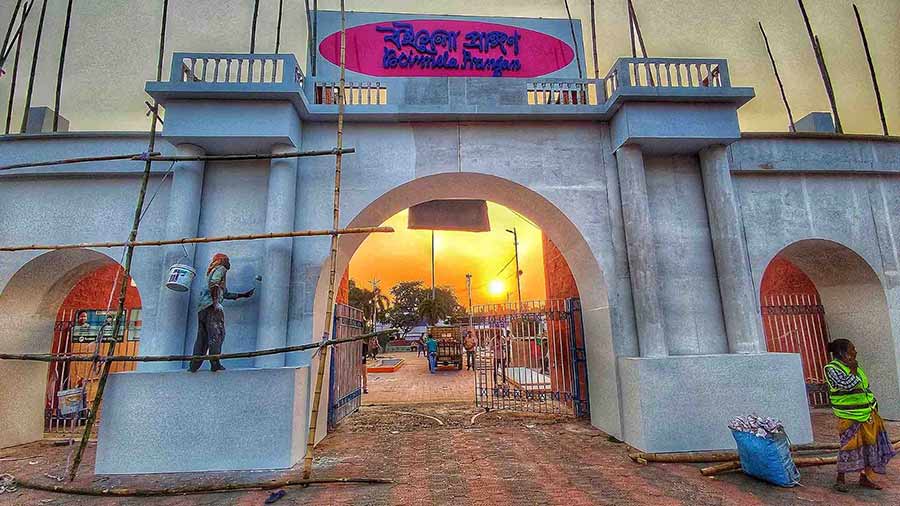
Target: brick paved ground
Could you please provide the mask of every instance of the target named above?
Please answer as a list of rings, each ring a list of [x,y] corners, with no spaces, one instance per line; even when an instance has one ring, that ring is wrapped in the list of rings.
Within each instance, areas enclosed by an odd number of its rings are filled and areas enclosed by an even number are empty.
[[[368,377],[368,394],[363,395],[363,405],[382,404],[413,404],[459,402],[474,402],[474,372],[450,367],[438,367],[437,373],[429,375],[427,360],[424,356],[419,356],[414,352],[380,354],[378,358],[402,358],[405,362],[400,369],[392,373],[370,373]]]
[[[780,489],[735,473],[715,478],[703,478],[695,465],[657,464],[642,466],[630,462],[625,445],[609,442],[604,434],[583,422],[568,419],[493,412],[479,416],[472,424],[471,419],[476,412],[468,403],[451,405],[389,406],[365,406],[326,438],[318,449],[314,472],[317,477],[383,477],[397,480],[391,485],[336,485],[289,489],[279,505],[321,504],[386,505],[464,504],[469,505],[660,505],[664,506],[765,505],[900,505],[900,463],[891,463],[885,483],[889,488],[883,492],[855,489],[851,495],[839,495],[830,489],[834,467],[802,469],[804,487]],[[210,505],[261,505],[268,493],[260,491],[183,497],[129,499],[115,498],[90,498],[28,491],[0,495],[0,505],[146,505],[155,506]],[[86,472],[77,482],[105,487],[121,486],[144,487],[190,483],[243,482],[273,478],[284,473],[207,473],[200,475],[159,475],[136,477],[95,477]],[[2,456],[36,457],[2,464],[2,471],[50,482],[43,473],[65,461],[66,450],[44,442],[2,451]],[[834,424],[828,413],[814,413],[817,441],[835,441]],[[83,470],[91,469],[93,461],[92,446]],[[889,423],[894,436],[900,435],[900,423]],[[441,420],[443,425],[427,417],[396,412],[428,414]]]

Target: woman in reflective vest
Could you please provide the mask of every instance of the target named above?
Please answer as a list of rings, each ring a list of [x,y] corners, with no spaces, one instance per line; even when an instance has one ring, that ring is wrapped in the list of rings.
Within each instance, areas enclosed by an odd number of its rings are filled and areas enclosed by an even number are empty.
[[[857,353],[853,344],[847,339],[838,339],[829,343],[828,348],[834,359],[825,366],[825,375],[829,388],[830,402],[834,414],[838,419],[838,426],[840,437],[840,449],[838,455],[835,489],[843,493],[849,490],[844,477],[846,473],[860,472],[859,486],[879,490],[883,487],[874,481],[875,473],[882,474],[886,473],[886,465],[895,454],[883,422],[877,411],[877,403],[870,389],[867,376],[857,361]]]

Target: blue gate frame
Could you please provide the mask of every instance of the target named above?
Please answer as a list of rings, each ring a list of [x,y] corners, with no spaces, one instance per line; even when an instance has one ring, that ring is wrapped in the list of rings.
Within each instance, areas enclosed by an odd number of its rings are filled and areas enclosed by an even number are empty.
[[[365,366],[362,362],[362,352],[363,344],[360,340],[354,342],[338,344],[332,347],[330,357],[328,426],[330,432],[345,418],[360,408],[362,388],[361,383],[363,370]],[[364,331],[365,324],[363,311],[343,304],[336,304],[333,321],[332,336],[337,339],[361,335]]]

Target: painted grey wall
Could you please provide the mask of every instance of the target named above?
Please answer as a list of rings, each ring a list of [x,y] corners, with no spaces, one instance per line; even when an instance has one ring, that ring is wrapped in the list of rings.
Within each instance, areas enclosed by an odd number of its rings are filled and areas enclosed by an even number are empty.
[[[645,157],[646,177],[659,272],[661,305],[663,309],[665,334],[669,353],[673,355],[715,354],[728,352],[715,263],[710,236],[706,205],[698,160],[695,156],[674,156],[670,157]]]

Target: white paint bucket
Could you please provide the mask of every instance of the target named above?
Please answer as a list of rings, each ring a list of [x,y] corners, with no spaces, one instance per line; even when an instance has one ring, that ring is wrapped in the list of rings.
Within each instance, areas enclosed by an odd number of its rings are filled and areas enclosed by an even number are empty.
[[[179,264],[175,264],[170,267],[168,278],[165,286],[172,290],[180,292],[185,292],[189,290],[196,273],[195,269],[189,265]]]

